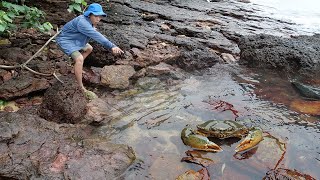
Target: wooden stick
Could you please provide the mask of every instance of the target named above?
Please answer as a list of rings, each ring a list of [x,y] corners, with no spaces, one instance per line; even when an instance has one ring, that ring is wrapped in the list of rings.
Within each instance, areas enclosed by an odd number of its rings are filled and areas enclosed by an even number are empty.
[[[62,31],[57,31],[57,33],[48,40],[35,54],[24,63],[22,64],[25,65],[27,64],[39,54],[51,41],[53,39]]]
[[[54,71],[53,74],[46,74],[35,71],[28,67],[27,64],[33,59],[48,45],[61,31],[58,31],[58,28],[56,34],[49,39],[37,52],[24,63],[22,64],[11,66],[4,65],[0,65],[0,68],[5,69],[9,69],[7,70],[19,68],[20,67],[21,69],[25,69],[35,74],[45,76],[51,76],[53,75],[56,79],[62,83],[63,83],[63,81],[59,79],[55,73]]]

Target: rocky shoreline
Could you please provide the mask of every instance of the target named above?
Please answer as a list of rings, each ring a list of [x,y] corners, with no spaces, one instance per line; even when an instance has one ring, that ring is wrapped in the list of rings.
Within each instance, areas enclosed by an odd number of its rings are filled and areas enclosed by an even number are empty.
[[[217,63],[240,63],[250,67],[269,68],[294,74],[313,74],[319,72],[320,63],[319,54],[320,46],[319,35],[305,36],[294,24],[256,15],[258,8],[250,4],[233,1],[209,2],[204,0],[188,1],[181,0],[167,1],[140,1],[114,0],[109,3],[100,1],[108,11],[108,16],[98,29],[126,52],[124,57],[113,57],[110,52],[93,42],[94,51],[85,62],[84,80],[87,86],[98,94],[102,91],[111,93],[128,89],[139,85],[139,79],[146,77],[158,77],[168,83],[184,79],[186,73],[193,73],[212,66]],[[76,85],[72,76],[72,62],[57,47],[53,41],[42,53],[29,63],[29,67],[37,72],[51,74],[55,72],[65,83],[60,83],[54,76],[40,76],[20,69],[10,70],[0,69],[0,100],[15,101],[20,108],[19,112],[9,112],[14,110],[7,107],[6,112],[0,112],[0,148],[1,152],[0,177],[19,179],[37,178],[56,179],[90,179],[94,177],[98,179],[115,178],[122,174],[135,159],[134,150],[126,145],[112,144],[100,137],[91,136],[96,124],[109,122],[107,114],[109,104],[99,98],[89,103]],[[24,30],[0,44],[0,64],[9,66],[23,63],[37,51],[50,37],[31,30]],[[59,27],[72,18],[63,7],[67,4],[46,0],[38,5],[46,10],[50,22]]]

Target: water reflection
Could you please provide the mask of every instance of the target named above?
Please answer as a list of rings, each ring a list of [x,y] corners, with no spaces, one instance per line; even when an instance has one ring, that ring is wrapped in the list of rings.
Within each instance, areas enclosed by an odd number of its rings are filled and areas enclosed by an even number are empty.
[[[112,120],[98,130],[98,134],[109,137],[116,143],[128,144],[135,150],[138,160],[122,177],[126,179],[174,179],[188,170],[198,171],[202,166],[192,163],[181,162],[181,158],[185,157],[185,152],[192,149],[184,145],[180,137],[181,130],[187,125],[195,126],[208,120],[221,120],[228,119],[240,121],[249,127],[256,126],[261,127],[265,133],[269,134],[273,137],[266,137],[258,146],[254,153],[245,154],[239,159],[234,156],[237,143],[221,144],[224,151],[219,153],[200,152],[202,157],[211,159],[215,162],[207,167],[212,179],[262,179],[269,170],[277,168],[293,169],[320,179],[319,144],[320,137],[319,130],[319,117],[312,117],[300,114],[291,110],[287,106],[291,100],[299,96],[287,83],[287,77],[275,76],[266,72],[258,71],[257,72],[234,65],[217,65],[201,76],[191,76],[180,83],[170,86],[156,86],[149,90],[137,91],[129,95],[124,92],[118,95],[118,100],[112,103],[113,109],[108,113]],[[283,156],[285,150],[279,143],[286,143],[286,152]]]

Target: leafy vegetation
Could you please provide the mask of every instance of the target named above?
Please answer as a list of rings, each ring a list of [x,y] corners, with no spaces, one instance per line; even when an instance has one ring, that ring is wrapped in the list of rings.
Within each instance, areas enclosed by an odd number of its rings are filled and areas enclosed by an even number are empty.
[[[7,34],[11,34],[11,32],[15,30],[19,27],[26,28],[35,28],[42,32],[50,31],[53,27],[50,22],[42,22],[45,17],[45,13],[37,8],[35,7],[29,7],[24,4],[24,0],[22,1],[22,5],[14,4],[9,2],[3,1],[0,2],[0,35]],[[68,12],[78,14],[83,12],[87,6],[86,0],[71,0],[68,8]],[[109,2],[109,0],[104,1]],[[18,2],[18,0],[15,1]]]
[[[71,4],[70,2],[68,10],[69,12],[78,13],[82,13],[86,7],[87,6],[87,2],[84,0],[71,0]]]
[[[45,32],[50,30],[54,27],[49,22],[41,23],[45,16],[45,13],[35,7],[29,7],[25,5],[20,5],[14,4],[4,1],[2,1],[0,5],[0,34],[9,33],[13,30],[17,28],[17,24],[20,28],[20,26],[24,28],[35,28],[41,31],[41,32]]]

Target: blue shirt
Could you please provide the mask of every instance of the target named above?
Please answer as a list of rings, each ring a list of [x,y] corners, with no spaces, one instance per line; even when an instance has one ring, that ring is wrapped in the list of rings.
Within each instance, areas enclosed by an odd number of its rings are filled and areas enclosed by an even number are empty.
[[[71,55],[72,52],[82,50],[88,42],[90,38],[96,41],[105,47],[105,48],[110,49],[116,46],[94,28],[90,20],[90,18],[83,15],[80,15],[67,23],[64,25],[60,33],[56,38],[57,43],[67,55]]]

